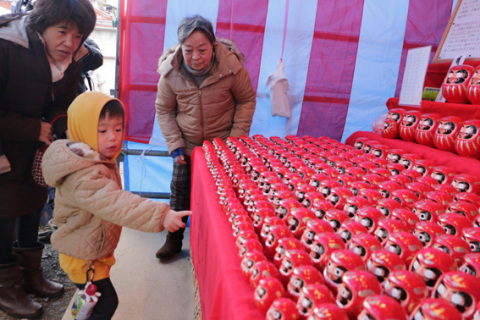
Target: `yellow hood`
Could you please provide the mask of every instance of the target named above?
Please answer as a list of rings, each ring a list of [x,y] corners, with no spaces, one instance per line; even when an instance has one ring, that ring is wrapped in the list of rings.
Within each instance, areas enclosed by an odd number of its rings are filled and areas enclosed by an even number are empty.
[[[92,91],[88,91],[79,95],[70,105],[68,111],[68,132],[70,141],[82,142],[88,144],[93,149],[98,152],[98,125],[101,112],[106,103],[113,100],[121,101],[99,92]],[[121,147],[112,159],[115,159],[121,152]]]

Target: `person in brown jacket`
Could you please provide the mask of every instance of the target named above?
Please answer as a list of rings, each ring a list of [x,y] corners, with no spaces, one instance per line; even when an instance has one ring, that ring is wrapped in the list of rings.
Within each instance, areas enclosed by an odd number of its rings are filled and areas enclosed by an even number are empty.
[[[256,105],[256,95],[252,87],[248,72],[242,65],[243,56],[232,42],[216,40],[211,22],[201,16],[196,15],[182,20],[177,31],[179,44],[160,57],[158,72],[160,76],[155,104],[157,117],[162,133],[174,162],[171,186],[170,205],[175,210],[185,210],[190,208],[190,198],[191,186],[190,173],[191,169],[190,156],[194,147],[202,145],[204,141],[216,138],[225,139],[230,136],[248,135]],[[155,255],[162,261],[169,260],[181,251],[184,229],[167,235],[166,243]]]
[[[101,295],[88,320],[108,320],[113,316],[118,305],[117,295],[110,279],[110,269],[115,262],[114,252],[119,240],[123,226],[146,232],[175,231],[185,226],[181,217],[190,215],[190,211],[177,212],[170,209],[169,204],[162,202],[155,202],[123,190],[117,164],[114,159],[121,153],[124,135],[124,110],[120,101],[99,92],[88,91],[80,95],[73,101],[68,110],[68,124],[69,140],[65,139],[56,140],[47,149],[43,158],[42,167],[45,180],[49,185],[56,188],[54,219],[58,229],[52,234],[51,241],[53,248],[59,252],[59,264],[79,289],[84,289],[87,281],[91,280]]]
[[[27,13],[7,14],[0,17],[0,139],[5,157],[10,162],[10,169],[0,175],[0,309],[14,317],[27,318],[38,316],[44,308],[26,294],[33,293],[38,296],[53,297],[61,295],[64,290],[63,285],[45,279],[42,272],[41,263],[43,245],[38,242],[38,232],[41,213],[47,199],[47,189],[35,183],[32,174],[32,165],[36,150],[42,144],[51,144],[54,134],[58,137],[64,136],[67,126],[66,115],[68,106],[76,96],[83,58],[88,50],[82,44],[95,27],[96,15],[92,5],[88,0],[37,0],[33,10]],[[49,122],[63,115],[53,126]],[[15,235],[16,242],[12,244]]]

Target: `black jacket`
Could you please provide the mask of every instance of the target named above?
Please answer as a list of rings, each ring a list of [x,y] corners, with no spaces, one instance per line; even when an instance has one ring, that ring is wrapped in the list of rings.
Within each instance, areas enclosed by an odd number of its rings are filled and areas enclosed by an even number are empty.
[[[44,46],[36,31],[30,29],[25,25],[26,16],[21,14],[9,14],[0,17],[0,140],[3,145],[3,150],[11,165],[11,171],[0,175],[0,218],[20,216],[42,208],[46,200],[47,190],[36,185],[32,178],[31,169],[35,152],[39,145],[38,139],[41,127],[41,120],[50,121],[58,115],[66,115],[67,108],[76,96],[79,79],[82,65],[80,60],[86,53],[86,49],[82,45],[75,54],[73,61],[66,70],[62,79],[53,84],[50,66],[47,59]],[[67,126],[65,117],[55,123],[54,131],[57,136],[64,136]]]

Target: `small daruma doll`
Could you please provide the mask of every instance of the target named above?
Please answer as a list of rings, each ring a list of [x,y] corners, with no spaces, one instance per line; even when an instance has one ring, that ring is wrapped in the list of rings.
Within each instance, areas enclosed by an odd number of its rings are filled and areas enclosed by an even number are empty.
[[[462,156],[476,159],[480,158],[480,120],[476,119],[474,120],[469,120],[464,122],[457,137],[455,144],[455,149],[458,154]]]
[[[380,320],[388,319],[391,320],[402,320],[407,318],[407,313],[400,304],[400,303],[393,298],[385,295],[373,295],[366,297],[363,303],[363,311],[359,314],[357,319]]]
[[[356,319],[363,309],[363,301],[369,296],[381,294],[382,289],[376,277],[370,272],[363,270],[357,270],[353,271],[348,271],[343,275],[340,286],[338,288],[338,292],[336,296],[337,305],[338,305],[345,310],[350,319]]]
[[[440,118],[438,126],[434,136],[434,144],[436,148],[441,150],[453,152],[455,151],[455,141],[460,130],[462,126],[462,121],[460,117],[454,116],[448,116],[446,117]]]
[[[480,65],[478,65],[475,70],[475,72],[467,86],[467,97],[472,104],[480,104]]]
[[[266,317],[267,320],[275,320],[279,319],[290,320],[299,320],[300,316],[297,309],[294,301],[288,298],[279,298],[274,300],[267,312]]]
[[[472,319],[476,308],[480,300],[480,279],[468,274],[458,271],[444,273],[437,282],[432,293],[432,298],[441,298],[451,303],[462,313],[463,319]]]
[[[264,314],[265,314],[275,300],[279,298],[286,297],[286,293],[284,287],[278,278],[268,277],[260,279],[259,283],[255,289],[254,296],[254,301],[258,309]]]
[[[428,292],[426,284],[419,275],[407,270],[396,270],[391,272],[384,284],[384,294],[397,300],[409,314],[417,304],[428,297]]]
[[[417,305],[410,315],[409,319],[420,320],[462,320],[462,314],[457,309],[454,305],[449,302],[439,298],[431,298],[424,300]]]
[[[415,142],[415,133],[421,114],[421,112],[417,110],[409,110],[404,113],[402,121],[399,128],[399,134],[402,140]]]
[[[458,65],[452,67],[449,71],[443,83],[442,88],[442,93],[447,102],[452,103],[468,103],[469,101],[466,94],[467,90],[467,86],[474,73],[474,67],[467,65]]]
[[[365,270],[365,264],[362,258],[358,255],[352,251],[347,249],[337,250],[332,253],[326,267],[323,271],[324,276],[326,284],[335,294],[338,287],[342,282],[342,277],[347,271],[356,270]]]
[[[425,145],[432,147],[434,146],[434,135],[439,123],[440,115],[433,113],[427,113],[421,115],[416,130],[415,134],[415,138],[416,142],[420,144]]]
[[[398,124],[395,120],[391,119],[385,119],[380,129],[380,134],[383,138],[387,138],[392,139],[396,138],[398,134],[398,129],[399,125]]]

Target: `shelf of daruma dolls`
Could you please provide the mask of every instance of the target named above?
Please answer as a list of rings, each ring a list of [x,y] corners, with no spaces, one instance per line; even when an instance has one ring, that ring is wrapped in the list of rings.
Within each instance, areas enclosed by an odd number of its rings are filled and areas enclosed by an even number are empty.
[[[408,153],[414,153],[425,159],[429,160],[439,166],[447,166],[453,168],[459,173],[467,173],[475,176],[480,177],[480,160],[463,157],[455,153],[441,150],[413,142],[405,141],[399,138],[393,139],[384,138],[379,135],[372,132],[362,131],[357,131],[347,138],[345,143],[353,145],[356,139],[360,137],[364,137],[378,141],[392,149],[401,149]],[[436,113],[443,117],[446,116],[456,116],[462,119],[463,121],[473,119],[480,119],[480,105],[438,102],[422,100],[420,107],[416,106],[405,106],[399,105],[399,98],[391,98],[387,100],[386,105],[389,110],[396,108],[402,108],[406,110],[419,110],[423,113]]]
[[[480,119],[480,105],[464,104],[443,102],[439,102],[424,100],[422,100],[420,107],[416,106],[405,106],[399,105],[399,98],[389,98],[386,103],[387,108],[390,110],[396,108],[401,108],[407,110],[419,110],[423,113],[436,113],[442,116],[455,116],[459,117],[463,120]]]
[[[202,315],[202,320],[248,320],[266,319],[264,315],[260,312],[254,301],[254,291],[241,270],[240,260],[234,239],[232,227],[226,218],[219,202],[216,185],[206,163],[205,154],[201,147],[196,147],[192,154],[192,181],[191,204],[192,213],[190,228],[190,239],[192,260],[198,285]]]
[[[455,153],[445,151],[413,142],[406,141],[399,139],[392,139],[384,138],[374,132],[362,131],[355,132],[346,139],[345,144],[350,145],[354,145],[356,139],[362,137],[369,138],[367,139],[375,140],[391,149],[400,149],[405,151],[405,153],[411,153],[416,154],[423,159],[428,160],[439,166],[445,166],[455,169],[459,174],[461,173],[470,174],[479,178],[480,180],[480,160],[463,157]]]

